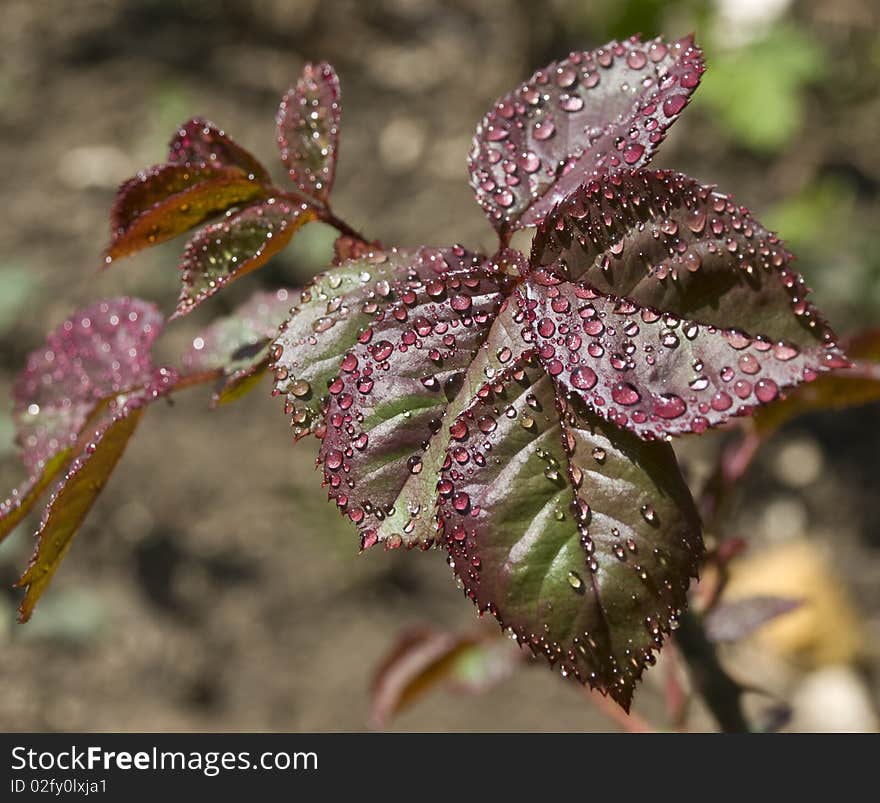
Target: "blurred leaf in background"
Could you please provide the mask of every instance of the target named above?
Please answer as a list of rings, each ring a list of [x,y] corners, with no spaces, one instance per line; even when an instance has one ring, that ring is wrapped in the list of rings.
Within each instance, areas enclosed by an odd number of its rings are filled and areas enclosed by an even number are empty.
[[[773,26],[761,37],[733,47],[725,47],[726,43],[719,38],[708,54],[708,69],[695,101],[709,108],[719,119],[719,130],[726,130],[737,143],[760,153],[773,154],[786,146],[803,126],[805,107],[803,94],[806,87],[820,76],[825,57],[820,43],[811,35],[793,23]]]
[[[25,268],[14,265],[0,265],[0,336],[5,336],[10,333],[20,312],[26,308],[26,302],[35,295],[38,288],[38,281],[33,272]]]

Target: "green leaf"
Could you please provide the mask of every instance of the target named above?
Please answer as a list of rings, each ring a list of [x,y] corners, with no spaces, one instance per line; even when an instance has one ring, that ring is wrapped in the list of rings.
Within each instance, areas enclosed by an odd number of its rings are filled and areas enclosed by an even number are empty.
[[[359,528],[365,549],[381,540],[388,546],[430,546],[436,535],[435,511],[436,479],[449,439],[450,403],[458,399],[470,400],[492,375],[493,366],[502,365],[487,336],[503,302],[509,278],[485,267],[449,273],[425,282],[412,283],[403,298],[376,316],[354,347],[342,359],[339,373],[331,384],[325,431],[320,457],[330,496]],[[506,347],[507,340],[498,340],[495,351]],[[516,353],[507,347],[506,361],[512,360]]]
[[[238,399],[256,385],[269,365],[271,342],[291,309],[293,293],[286,289],[258,292],[229,315],[214,322],[193,339],[191,348],[181,359],[187,371],[193,373],[220,371],[222,375],[215,390],[212,404],[216,406]]]
[[[366,331],[372,321],[389,305],[409,297],[410,285],[418,286],[451,270],[466,270],[480,263],[480,259],[457,246],[453,248],[437,249],[424,247],[413,250],[390,250],[372,249],[357,259],[351,260],[320,275],[301,294],[271,351],[276,380],[275,393],[286,395],[286,411],[291,417],[295,437],[299,438],[311,432],[321,418],[328,395],[328,387],[338,372],[342,358]]]
[[[454,570],[480,611],[490,611],[516,638],[569,675],[608,694],[627,710],[637,680],[686,604],[686,592],[703,550],[697,513],[668,443],[648,443],[602,420],[578,403],[556,395],[552,380],[539,368],[514,369],[491,395],[477,401],[460,419],[469,432],[454,444],[438,485],[444,536]],[[490,418],[495,428],[477,426],[477,422]]]
[[[144,409],[139,402],[131,402],[121,406],[104,426],[95,433],[93,441],[87,444],[84,454],[74,460],[52,497],[36,536],[35,550],[27,568],[15,585],[27,589],[19,610],[19,621],[26,622],[30,617],[38,600],[45,590],[70,547],[74,536],[112,473],[139,421]]]
[[[227,214],[223,220],[203,228],[187,244],[180,262],[183,285],[174,318],[188,313],[205,300],[233,281],[259,268],[287,245],[296,231],[305,224],[315,219],[315,212],[305,204],[295,205],[282,199],[270,198],[264,202]]]
[[[388,547],[399,546],[429,548],[437,539],[437,477],[444,464],[452,437],[450,425],[478,397],[491,391],[491,384],[494,379],[529,356],[532,350],[522,335],[527,317],[511,299],[503,302],[482,344],[471,362],[455,384],[461,387],[444,409],[440,418],[442,425],[431,437],[427,447],[414,463],[420,469],[406,476],[386,516],[376,523],[372,518],[361,524],[362,544],[366,546],[380,541]]]

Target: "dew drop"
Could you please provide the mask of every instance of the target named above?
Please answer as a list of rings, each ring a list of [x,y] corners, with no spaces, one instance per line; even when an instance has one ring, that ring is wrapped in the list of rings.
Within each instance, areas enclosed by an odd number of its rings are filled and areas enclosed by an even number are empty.
[[[618,382],[611,388],[611,397],[616,403],[626,406],[630,406],[639,402],[641,398],[640,394],[632,384],[625,382]]]
[[[581,577],[577,573],[573,571],[569,571],[567,576],[567,580],[572,589],[576,591],[581,591],[584,587],[584,583]]]

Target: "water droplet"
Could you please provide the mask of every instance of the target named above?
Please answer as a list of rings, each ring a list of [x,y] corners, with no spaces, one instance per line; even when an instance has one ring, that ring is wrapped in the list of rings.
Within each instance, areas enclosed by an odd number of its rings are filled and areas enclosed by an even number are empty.
[[[668,393],[656,395],[653,399],[652,412],[659,417],[666,419],[673,419],[682,415],[686,409],[686,404],[678,395]]]
[[[393,346],[388,340],[383,340],[378,342],[371,348],[372,358],[378,362],[384,362],[393,352]]]
[[[749,375],[757,374],[760,370],[760,365],[756,357],[751,354],[745,354],[739,357],[738,363],[740,370]]]
[[[778,395],[778,386],[773,380],[767,379],[759,379],[755,386],[755,394],[759,401],[766,403],[774,400]]]
[[[618,382],[611,388],[611,397],[616,403],[626,406],[630,406],[639,402],[641,397],[637,389],[632,384],[625,382]]]
[[[663,104],[663,112],[668,118],[679,114],[686,104],[688,99],[685,95],[678,94],[668,97]]]
[[[541,162],[537,154],[532,151],[525,151],[520,156],[518,160],[518,164],[525,172],[530,174],[535,172],[540,168]]]
[[[579,366],[571,372],[570,381],[573,387],[580,390],[589,390],[595,386],[597,382],[597,375],[589,366]]]
[[[632,165],[638,162],[643,155],[645,150],[644,146],[639,143],[631,143],[623,150],[623,159],[626,164]]]
[[[308,381],[301,379],[292,382],[289,388],[289,392],[294,396],[298,398],[306,397],[311,391],[311,387]]]
[[[626,61],[630,68],[637,70],[643,69],[647,62],[647,58],[644,52],[639,50],[633,50],[627,56]]]

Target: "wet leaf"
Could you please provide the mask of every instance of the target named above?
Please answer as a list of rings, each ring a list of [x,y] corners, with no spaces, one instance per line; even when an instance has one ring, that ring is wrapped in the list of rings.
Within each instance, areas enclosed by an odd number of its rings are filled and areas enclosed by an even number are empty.
[[[451,387],[461,386],[442,411],[439,429],[435,420],[431,428],[431,438],[427,449],[413,454],[407,466],[411,470],[399,489],[395,488],[396,498],[385,516],[377,521],[375,516],[366,516],[360,525],[363,546],[381,542],[388,547],[399,546],[429,548],[437,538],[437,477],[446,459],[448,447],[460,432],[450,426],[475,399],[490,392],[492,380],[531,357],[532,349],[521,335],[524,317],[517,305],[508,301],[502,304],[482,344],[471,362]],[[487,419],[479,423],[485,428],[491,427],[492,421]]]
[[[809,413],[846,409],[880,401],[880,329],[869,329],[845,340],[842,346],[853,363],[851,367],[825,373],[813,382],[793,388],[777,403],[758,411],[752,421],[760,437],[766,438],[793,418]]]
[[[189,372],[196,373],[220,370],[222,375],[214,394],[213,404],[221,404],[238,398],[254,386],[266,370],[270,361],[270,348],[272,340],[277,334],[280,324],[286,319],[293,302],[293,292],[286,289],[257,292],[246,302],[229,315],[216,321],[194,338],[191,349],[183,356],[183,365]]]
[[[798,608],[803,604],[803,600],[797,599],[767,596],[755,596],[718,604],[703,618],[708,637],[715,642],[734,642],[747,638],[767,623]]]
[[[259,268],[287,245],[295,232],[303,225],[315,219],[315,213],[304,204],[296,205],[282,199],[271,198],[266,201],[226,215],[222,221],[204,227],[187,244],[180,263],[183,285],[174,318],[191,311],[203,301],[233,281]]]
[[[434,508],[436,478],[449,438],[448,406],[467,383],[466,400],[489,379],[478,369],[476,379],[467,376],[474,367],[488,364],[481,352],[504,297],[507,278],[485,267],[451,272],[410,282],[399,300],[377,315],[340,363],[339,373],[330,384],[325,433],[320,455],[330,496],[360,530],[364,548],[382,540],[389,546],[420,544],[429,547],[436,534]]]
[[[198,167],[238,167],[261,183],[268,185],[272,182],[265,168],[252,154],[232,140],[226,133],[211,122],[197,117],[188,121],[181,126],[169,145],[168,163]]]
[[[25,368],[16,380],[14,387],[14,414],[22,460],[32,474],[41,471],[43,462],[64,449],[72,446],[86,421],[100,402],[110,396],[141,387],[153,379],[155,369],[150,354],[151,345],[162,329],[164,319],[155,305],[135,298],[121,297],[98,302],[79,310],[47,336],[46,342],[28,356]]]
[[[579,404],[557,396],[552,380],[537,366],[516,370],[460,418],[469,434],[452,448],[438,486],[445,540],[455,572],[480,611],[490,611],[518,640],[560,667],[562,673],[608,693],[627,710],[635,683],[685,606],[687,585],[696,572],[702,546],[698,516],[671,449],[666,443],[647,443],[601,419]],[[475,423],[488,415],[497,423],[488,434]]]
[[[567,393],[579,396],[595,413],[633,431],[646,440],[697,431],[726,422],[732,416],[750,414],[756,405],[777,400],[782,389],[796,384],[822,364],[816,349],[797,352],[770,348],[770,344],[684,320],[673,319],[661,311],[598,293],[585,283],[562,282],[552,275],[525,285],[526,308],[536,334],[535,346],[546,369]]]
[[[823,317],[806,300],[808,289],[790,266],[791,256],[780,242],[731,199],[681,175],[665,172],[636,171],[595,180],[579,190],[540,228],[534,243],[526,293],[543,361],[569,392],[579,394],[597,413],[647,438],[700,431],[777,398],[783,389],[816,378],[819,372],[848,365]]]
[[[95,432],[93,440],[87,445],[83,454],[75,459],[56,489],[48,506],[37,534],[35,550],[28,567],[16,584],[27,589],[19,610],[19,621],[26,622],[30,617],[38,600],[45,590],[70,547],[74,536],[112,473],[143,413],[142,401],[131,400],[120,406],[103,426]]]
[[[523,658],[523,653],[507,640],[481,635],[462,635],[429,628],[419,628],[403,634],[376,672],[371,689],[371,719],[376,727],[386,727],[395,716],[422,697],[441,687],[454,691],[473,693],[483,693],[510,675]]]
[[[147,169],[123,184],[118,191],[111,213],[111,241],[105,253],[105,265],[109,265],[113,260],[180,235],[211,217],[235,206],[267,196],[270,190],[239,167],[196,167],[180,164],[164,164]]]
[[[7,537],[31,510],[58,475],[72,458],[73,452],[72,448],[64,448],[44,461],[42,468],[18,488],[14,490],[12,495],[0,504],[0,542]]]
[[[554,206],[590,177],[620,167],[637,167],[647,164],[671,124],[678,117],[699,82],[703,69],[702,54],[689,37],[669,44],[660,38],[644,42],[635,37],[623,42],[612,42],[592,52],[576,53],[541,70],[512,93],[500,99],[478,127],[469,159],[471,182],[477,198],[493,225],[502,232],[541,223]]]
[[[337,155],[341,109],[338,76],[329,64],[322,62],[317,64],[306,64],[296,86],[288,91],[283,98],[277,116],[277,137],[282,159],[292,179],[304,193],[322,202],[326,202],[334,181]]]
[[[403,293],[451,270],[464,270],[478,265],[481,260],[458,246],[444,249],[424,248],[412,250],[371,250],[356,260],[349,261],[318,276],[302,293],[272,350],[276,393],[286,395],[287,412],[291,415],[295,438],[309,433],[322,416],[330,383],[338,373],[342,358],[380,313],[388,306],[401,300]]]

